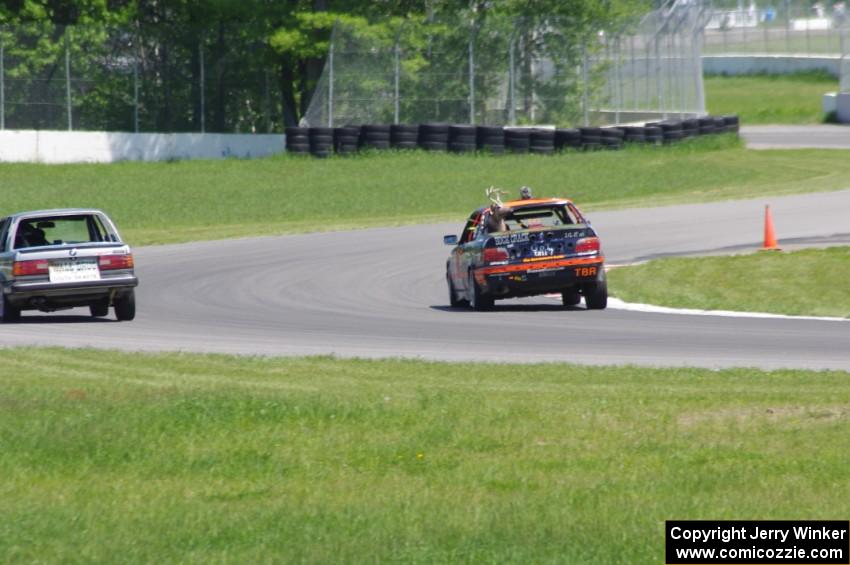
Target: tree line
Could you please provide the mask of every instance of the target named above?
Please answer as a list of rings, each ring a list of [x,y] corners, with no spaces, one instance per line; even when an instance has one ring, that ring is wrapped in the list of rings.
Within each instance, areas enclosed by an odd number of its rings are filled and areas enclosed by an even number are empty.
[[[305,113],[322,71],[335,21],[373,36],[390,35],[401,26],[415,29],[419,22],[448,21],[486,22],[490,18],[517,18],[528,23],[529,37],[536,30],[552,28],[547,22],[568,20],[571,36],[592,35],[598,29],[617,26],[652,7],[650,0],[144,0],[6,0],[0,3],[0,37],[4,61],[6,127],[34,127],[48,127],[55,119],[45,107],[62,114],[62,104],[35,105],[39,98],[62,101],[66,51],[69,55],[74,117],[82,129],[165,131],[217,131],[279,131],[284,127],[297,124]]]

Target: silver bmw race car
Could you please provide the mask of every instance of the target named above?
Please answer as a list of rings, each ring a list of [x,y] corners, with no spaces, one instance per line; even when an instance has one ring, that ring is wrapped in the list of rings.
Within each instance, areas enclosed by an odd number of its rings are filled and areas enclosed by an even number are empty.
[[[113,223],[104,212],[94,209],[58,209],[17,213],[0,219],[0,322],[14,322],[19,320],[23,310],[36,310],[47,312],[88,305],[92,317],[108,316],[109,308],[113,307],[117,321],[133,320],[136,311],[134,289],[139,283],[134,271],[134,260],[129,246],[123,242]]]

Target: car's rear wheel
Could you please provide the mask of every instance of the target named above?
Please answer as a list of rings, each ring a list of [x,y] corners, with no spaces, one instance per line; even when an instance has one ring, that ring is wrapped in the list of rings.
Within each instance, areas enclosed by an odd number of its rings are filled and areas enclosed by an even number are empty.
[[[563,306],[567,307],[572,306],[578,305],[581,300],[581,295],[578,291],[574,289],[566,290],[561,293]]]
[[[109,309],[109,299],[103,299],[94,303],[89,306],[90,312],[92,317],[103,317],[108,315]]]
[[[117,321],[130,321],[135,318],[136,308],[134,291],[130,289],[130,291],[115,298],[114,303],[115,313]]]
[[[483,311],[491,309],[494,305],[494,299],[490,296],[483,293],[475,280],[472,270],[469,273],[469,302],[472,308],[477,311]]]
[[[19,321],[21,317],[21,309],[14,306],[10,303],[5,295],[1,295],[0,298],[0,322],[5,323],[10,323]]]
[[[607,286],[607,281],[602,280],[594,283],[586,287],[584,292],[586,307],[590,310],[597,310],[605,309],[607,306],[608,295]]]
[[[449,297],[449,302],[451,307],[455,308],[468,305],[468,301],[457,297],[457,293],[451,278],[451,274],[447,273],[447,282]]]

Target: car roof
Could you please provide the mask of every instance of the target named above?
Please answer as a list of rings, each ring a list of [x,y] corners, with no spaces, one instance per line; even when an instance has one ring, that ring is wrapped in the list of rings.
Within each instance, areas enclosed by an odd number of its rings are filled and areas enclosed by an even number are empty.
[[[534,199],[523,199],[504,202],[503,205],[515,209],[526,207],[530,207],[548,205],[561,205],[572,204],[571,200],[564,198],[538,198]],[[477,210],[479,211],[483,211],[489,208],[489,206],[483,206]]]
[[[29,211],[18,212],[7,216],[13,220],[18,219],[32,217],[55,216],[70,216],[84,214],[103,214],[102,210],[90,208],[62,208],[58,209],[48,209]]]
[[[541,198],[537,199],[530,199],[512,200],[504,203],[505,206],[516,208],[528,206],[547,205],[545,204],[556,205],[564,205],[572,202],[568,199],[560,198]]]

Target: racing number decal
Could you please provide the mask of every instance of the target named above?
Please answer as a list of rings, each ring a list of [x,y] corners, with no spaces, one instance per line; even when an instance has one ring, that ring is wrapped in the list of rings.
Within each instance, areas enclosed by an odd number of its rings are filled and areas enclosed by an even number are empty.
[[[589,277],[597,275],[597,267],[576,267],[575,272],[576,276],[583,277]]]

